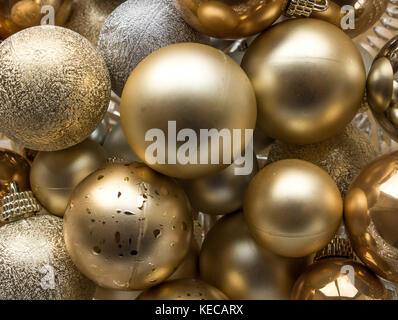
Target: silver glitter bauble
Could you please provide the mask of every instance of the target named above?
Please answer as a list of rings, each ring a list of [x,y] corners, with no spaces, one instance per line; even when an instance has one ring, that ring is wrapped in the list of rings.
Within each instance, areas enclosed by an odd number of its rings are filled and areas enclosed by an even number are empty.
[[[82,275],[74,265],[67,252],[63,237],[63,219],[48,214],[42,210],[40,215],[31,217],[7,224],[0,228],[0,300],[59,300],[92,299],[95,289],[94,284]]]
[[[73,31],[61,27],[47,26],[39,26],[26,29],[8,38],[0,44],[0,116],[1,122],[0,131],[10,139],[29,149],[44,151],[54,151],[70,147],[84,140],[95,130],[105,114],[110,100],[110,78],[104,61],[88,40]]]
[[[346,128],[343,133],[322,142],[308,145],[294,145],[288,144],[278,141],[274,143],[269,153],[268,162],[271,163],[279,160],[288,159],[299,159],[311,162],[317,165],[326,171],[335,181],[343,197],[346,193],[351,183],[363,167],[377,156],[377,153],[370,141],[359,129],[350,124]]]
[[[98,48],[105,60],[111,75],[112,84],[112,88],[120,97],[124,86],[130,74],[140,61],[153,52],[168,45],[183,42],[197,42],[206,43],[210,40],[186,24],[173,4],[171,0],[130,0],[118,6],[106,20],[103,26],[99,37]]]

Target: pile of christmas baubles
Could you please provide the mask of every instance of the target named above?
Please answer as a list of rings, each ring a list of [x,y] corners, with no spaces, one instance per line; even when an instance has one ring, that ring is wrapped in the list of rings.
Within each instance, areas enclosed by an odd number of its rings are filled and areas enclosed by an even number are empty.
[[[371,27],[385,10],[389,1],[357,1],[353,0],[309,1],[259,0],[19,0],[10,0],[0,3],[0,132],[25,151],[0,150],[0,299],[372,299],[394,299],[398,282],[398,152],[379,157],[368,137],[352,123],[362,104],[368,105],[379,126],[398,142],[398,36],[390,40],[366,71],[363,54],[351,39]],[[120,96],[119,122],[111,128],[106,121],[110,100]],[[232,46],[242,44],[246,37],[249,47],[238,55],[228,55]],[[209,231],[198,230],[198,216],[213,222]],[[256,151],[267,146],[267,162],[257,163]]]

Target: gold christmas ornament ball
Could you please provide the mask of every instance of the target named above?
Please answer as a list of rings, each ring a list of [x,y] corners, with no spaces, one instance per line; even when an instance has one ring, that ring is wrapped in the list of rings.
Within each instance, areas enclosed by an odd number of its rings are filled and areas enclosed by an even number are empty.
[[[33,162],[30,177],[33,192],[35,196],[44,207],[51,213],[61,217],[64,215],[70,197],[75,187],[85,178],[93,172],[104,166],[107,160],[107,152],[97,143],[88,139],[83,142],[70,148],[58,151],[50,152],[40,152],[35,158]]]
[[[344,205],[344,219],[347,231],[350,237],[353,248],[358,257],[371,269],[380,276],[392,282],[398,283],[398,195],[397,191],[398,189],[398,151],[384,156],[377,159],[364,168],[352,184]]]
[[[18,184],[20,191],[25,191],[30,190],[30,181],[29,177],[30,171],[30,166],[26,159],[20,155],[12,151],[4,149],[0,149],[0,208],[1,206],[1,201],[4,196],[8,195],[11,191],[10,186],[11,182],[15,182]]]
[[[331,138],[319,143],[304,145],[296,145],[288,144],[278,141],[273,144],[268,155],[268,163],[272,163],[284,159],[299,159],[311,162],[323,169],[332,177],[344,198],[353,180],[368,163],[376,158],[378,154],[368,137],[356,127],[351,124],[345,128],[343,132]]]
[[[333,257],[334,258],[326,258],[315,263],[308,268],[298,279],[292,291],[292,299],[297,300],[382,300],[388,297],[387,291],[379,278],[363,265],[350,259]]]
[[[98,43],[98,49],[105,60],[111,76],[113,91],[120,97],[124,87],[130,74],[143,59],[153,52],[161,48],[172,44],[184,42],[196,42],[208,44],[209,38],[191,28],[183,19],[173,4],[171,0],[130,0],[123,3],[112,12],[105,21],[100,33]]]
[[[173,0],[176,6],[184,18],[192,27],[201,32],[215,38],[236,39],[247,37],[261,32],[275,22],[282,14],[285,8],[288,0],[209,0]]]
[[[176,269],[188,252],[192,236],[192,218],[190,204],[184,192],[173,180],[157,173],[140,163],[127,164],[115,163],[93,173],[81,182],[74,190],[64,217],[64,233],[67,250],[79,270],[98,285],[104,288],[120,290],[141,290],[160,283],[168,278]]]
[[[95,288],[94,284],[82,275],[75,266],[67,253],[63,237],[63,219],[41,211],[39,215],[9,223],[0,228],[0,279],[1,283],[0,300],[73,300],[92,299]]]
[[[169,281],[154,287],[148,289],[142,293],[140,295],[136,300],[228,300],[224,293],[212,286],[198,279],[182,279]]]
[[[365,89],[366,73],[360,53],[351,39],[336,27],[329,23],[314,19],[292,19],[277,24],[262,34],[251,44],[242,61],[242,66],[252,81],[256,94],[258,106],[258,126],[269,136],[287,143],[298,144],[306,144],[319,142],[341,132],[344,128],[354,117],[360,105]]]
[[[288,159],[275,162],[268,165],[259,172],[249,184],[244,201],[244,213],[251,233],[259,244],[277,254],[288,257],[303,257],[311,254],[323,248],[332,239],[340,224],[342,216],[343,202],[339,191],[334,181],[324,170],[309,162],[295,159]]]
[[[259,246],[251,236],[242,213],[232,213],[219,220],[208,233],[203,244],[200,256],[200,275],[203,280],[224,292],[230,299],[239,300],[270,300],[289,299],[291,289],[296,279],[304,270],[308,264],[308,258],[286,258],[275,254]]]
[[[109,75],[104,62],[93,46],[84,38],[78,34],[65,28],[50,26],[39,26],[26,29],[8,38],[0,44],[0,116],[2,123],[0,130],[4,135],[19,144],[30,149],[42,151],[54,151],[64,149],[81,142],[91,134],[97,127],[106,113],[110,99],[110,82]]]
[[[130,76],[123,92],[121,103],[121,123],[128,142],[139,158],[155,170],[169,176],[184,179],[193,179],[220,171],[226,167],[225,161],[233,162],[232,157],[236,157],[247,146],[245,129],[254,129],[256,121],[257,112],[255,95],[251,83],[242,69],[230,58],[222,52],[207,45],[189,43],[172,45],[158,50],[150,55],[139,64]],[[212,157],[217,158],[217,153],[211,150],[212,143],[200,143],[202,130],[209,130],[210,138],[219,142],[218,157],[214,163]],[[149,130],[156,128],[156,134],[161,135],[155,143],[145,138]],[[231,137],[230,141],[220,138],[221,129]],[[240,134],[239,139],[233,138],[235,128]],[[186,147],[189,143],[189,159],[184,151]],[[229,155],[224,153],[223,145],[231,151]],[[159,150],[155,152],[149,151],[158,146]],[[179,138],[173,137],[178,134]],[[161,158],[162,153],[165,157]]]

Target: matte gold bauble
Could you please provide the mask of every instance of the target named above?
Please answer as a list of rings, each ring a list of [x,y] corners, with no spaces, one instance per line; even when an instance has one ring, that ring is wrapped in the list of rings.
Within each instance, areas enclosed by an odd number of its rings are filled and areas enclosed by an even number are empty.
[[[92,299],[95,288],[94,284],[82,275],[75,266],[67,253],[63,237],[63,219],[43,212],[38,215],[7,224],[0,228],[0,281],[1,285],[0,300],[69,300]]]
[[[84,38],[78,34],[65,28],[50,26],[39,26],[26,29],[8,38],[0,44],[0,117],[2,121],[0,131],[9,138],[23,146],[34,150],[45,151],[54,151],[64,149],[83,141],[95,130],[105,114],[110,100],[110,78],[104,62],[93,46]]]
[[[96,171],[81,182],[74,190],[64,217],[64,234],[68,251],[79,270],[98,285],[105,288],[121,290],[141,290],[164,281],[174,272],[189,250],[192,234],[192,217],[189,202],[183,190],[172,180],[157,173],[139,162],[131,164],[110,164],[106,168]]]
[[[371,269],[380,276],[390,281],[398,283],[398,195],[398,151],[377,159],[364,168],[357,178],[353,182],[345,201],[344,212],[345,223],[354,249],[359,258]]]
[[[219,215],[229,214],[242,208],[243,204],[244,195],[248,185],[252,179],[258,172],[258,166],[254,155],[253,158],[253,168],[250,174],[246,175],[236,175],[235,169],[244,167],[235,163],[229,166],[225,169],[221,171],[211,175],[196,179],[186,180],[178,180],[187,194],[191,204],[195,209],[206,214]]]
[[[200,275],[203,280],[218,288],[230,298],[240,300],[268,300],[289,299],[291,289],[295,281],[309,263],[307,258],[287,258],[279,256],[259,246],[254,240],[250,234],[242,213],[234,213],[224,217],[217,222],[207,235],[203,244],[200,256]]]
[[[244,201],[244,213],[251,233],[260,245],[280,255],[290,257],[304,257],[324,247],[333,237],[341,222],[343,205],[340,193],[333,179],[323,170],[310,162],[293,159],[278,161],[268,165],[259,172],[249,184]]]
[[[380,279],[367,268],[363,265],[350,259],[342,258],[326,258],[315,263],[309,267],[298,279],[292,291],[292,299],[299,300],[380,300],[388,298],[387,292]]]
[[[33,161],[30,175],[30,179],[34,195],[47,210],[51,213],[61,217],[64,215],[70,197],[74,188],[85,178],[90,174],[105,165],[107,158],[106,151],[96,142],[87,139],[82,143],[68,149],[52,152],[40,152]]]
[[[1,206],[1,201],[5,195],[10,194],[11,191],[10,186],[11,182],[16,182],[22,192],[30,189],[30,182],[29,178],[30,166],[28,162],[20,155],[9,150],[4,149],[0,149],[0,208]]]
[[[123,92],[121,103],[121,123],[128,142],[139,158],[155,170],[169,176],[185,179],[197,178],[217,172],[226,167],[223,146],[219,133],[222,129],[230,135],[232,141],[224,143],[231,150],[230,154],[235,157],[246,145],[245,129],[254,129],[257,113],[255,95],[250,82],[243,70],[230,58],[222,52],[209,46],[192,43],[170,45],[155,52],[141,62],[131,74]],[[173,163],[172,154],[176,155],[182,145],[188,142],[187,136],[183,137],[184,141],[176,141],[170,121],[174,121],[177,135],[183,129],[189,128],[192,135],[189,139],[191,147],[193,140],[197,142],[192,153],[196,164],[188,158],[187,164],[180,163],[178,155]],[[164,135],[165,143],[160,145],[165,147],[164,165],[152,152],[146,152],[154,142],[145,138],[148,131],[155,128]],[[207,144],[200,142],[201,131],[215,129],[210,132],[211,139],[220,141],[219,158],[213,165],[211,157],[216,155]],[[233,139],[233,129],[239,130],[241,139]],[[199,157],[207,152],[206,163]],[[162,154],[161,149],[156,154]]]
[[[326,139],[342,131],[347,124],[353,119],[360,105],[365,89],[366,74],[361,56],[352,40],[340,30],[331,24],[326,22],[314,19],[292,19],[277,24],[257,38],[251,45],[243,58],[242,65],[252,82],[256,93],[259,111],[258,116],[258,126],[269,136],[288,143],[301,144],[315,143]]]
[[[287,0],[207,0],[174,0],[175,4],[188,24],[197,30],[203,33],[216,38],[237,39],[247,37],[259,33],[268,27],[278,19],[281,15],[287,4]]]
[[[220,291],[216,288],[198,279],[181,279],[179,280],[172,280],[151,288],[143,292],[136,300],[228,300],[228,298]]]
[[[273,144],[268,155],[268,162],[271,163],[279,160],[288,159],[299,159],[307,161],[317,165],[326,171],[332,177],[344,198],[353,180],[368,163],[377,157],[377,152],[368,137],[352,124],[351,124],[344,129],[343,133],[337,135],[320,143],[305,145],[296,145],[288,144],[278,141]]]
[[[126,0],[75,0],[73,3],[72,13],[66,25],[66,27],[80,34],[88,39],[93,45],[97,46],[98,39],[102,26],[106,19],[116,7]]]

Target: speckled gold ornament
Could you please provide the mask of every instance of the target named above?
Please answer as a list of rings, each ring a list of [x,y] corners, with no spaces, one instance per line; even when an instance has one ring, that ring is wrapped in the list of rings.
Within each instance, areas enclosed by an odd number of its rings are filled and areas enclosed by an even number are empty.
[[[178,280],[168,281],[167,282],[151,288],[143,292],[136,300],[227,300],[228,298],[221,291],[214,287],[198,279],[182,279]]]
[[[40,26],[26,29],[8,38],[0,44],[0,117],[2,121],[0,131],[12,140],[30,149],[44,151],[54,151],[70,147],[84,140],[95,130],[105,114],[110,100],[110,82],[109,75],[104,62],[93,46],[85,38],[74,32],[64,28],[51,26]]]
[[[34,195],[49,212],[58,216],[63,216],[73,190],[80,182],[90,174],[105,165],[107,158],[107,153],[99,144],[87,138],[84,142],[70,148],[53,152],[40,152],[33,161],[30,175],[30,179]]]
[[[268,164],[279,160],[288,159],[299,159],[311,162],[317,165],[326,171],[333,179],[337,185],[343,197],[347,192],[351,183],[363,167],[364,167],[377,156],[377,152],[367,136],[351,124],[345,128],[344,132],[320,143],[305,145],[294,145],[288,144],[278,141],[273,144],[268,155]]]
[[[125,164],[110,164],[110,165],[91,174],[76,187],[72,195],[64,217],[64,231],[66,246],[72,259],[81,272],[101,287],[120,290],[141,290],[160,283],[169,277],[183,260],[189,249],[192,236],[192,218],[190,204],[183,190],[172,180],[155,172],[141,163]]]
[[[47,214],[43,210],[40,215],[31,217],[10,223],[0,228],[0,280],[1,284],[0,299],[13,300],[59,300],[92,299],[95,288],[94,284],[82,275],[77,269],[70,258],[65,247],[62,228],[63,222],[61,218]]]

